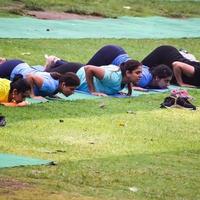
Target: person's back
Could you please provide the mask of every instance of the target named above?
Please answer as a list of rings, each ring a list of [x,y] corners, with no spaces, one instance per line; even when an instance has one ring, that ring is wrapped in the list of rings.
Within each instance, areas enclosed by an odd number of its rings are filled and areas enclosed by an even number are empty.
[[[12,71],[10,76],[10,80],[14,80],[13,79],[17,74],[21,74],[24,78],[29,74],[35,74],[40,72],[41,73],[40,71],[34,68],[32,68],[26,63],[21,63],[17,65]]]
[[[0,78],[0,102],[8,102],[9,93],[10,89],[10,82],[9,80]]]
[[[35,95],[40,96],[47,96],[51,95],[55,93],[58,87],[59,83],[59,81],[54,79],[51,75],[51,74],[47,72],[43,72],[38,71],[34,72],[34,75],[41,77],[43,79],[43,83],[41,87],[40,88],[36,87],[35,86],[34,91]]]
[[[41,87],[38,87],[34,86],[34,94],[37,96],[45,96],[52,95],[56,90],[58,86],[58,80],[56,80],[52,77],[50,73],[38,70],[37,68],[33,68],[31,67],[26,63],[22,63],[18,65],[13,69],[13,70],[10,76],[11,81],[17,74],[21,74],[24,78],[30,77],[28,76],[33,75],[41,78],[42,79],[42,83]]]
[[[121,89],[122,76],[121,71],[119,67],[114,65],[110,65],[106,66],[102,66],[98,68],[103,68],[105,71],[104,79],[100,80],[95,77],[93,79],[94,85],[96,89],[97,92],[101,92],[110,95],[115,94],[121,90],[122,88]],[[89,92],[88,86],[87,84],[85,70],[83,66],[81,69],[79,69],[77,73],[76,73],[80,80],[80,85],[77,89],[85,92]]]
[[[88,61],[87,65],[101,66],[113,64],[114,65],[120,66],[120,64],[127,61],[131,59],[128,55],[126,51],[121,47],[117,45],[106,45],[104,46],[96,52],[94,56]]]
[[[4,60],[0,65],[0,78],[5,78],[10,79],[10,75],[13,69],[18,65],[22,63],[25,63],[21,60],[17,59],[13,59],[11,60]]]

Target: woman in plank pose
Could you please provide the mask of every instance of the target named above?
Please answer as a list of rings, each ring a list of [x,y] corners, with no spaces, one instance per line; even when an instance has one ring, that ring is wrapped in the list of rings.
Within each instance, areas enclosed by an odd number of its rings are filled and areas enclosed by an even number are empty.
[[[38,70],[31,67],[26,63],[20,60],[6,60],[0,64],[0,77],[3,78],[7,78],[11,80],[13,80],[16,75],[21,74],[25,79],[31,87],[31,95],[32,97],[37,96],[51,96],[59,92],[63,93],[66,96],[72,95],[74,91],[77,86],[79,86],[80,82],[80,81],[76,74],[72,73],[73,72],[67,73],[62,75],[58,73],[51,73],[38,71]]]

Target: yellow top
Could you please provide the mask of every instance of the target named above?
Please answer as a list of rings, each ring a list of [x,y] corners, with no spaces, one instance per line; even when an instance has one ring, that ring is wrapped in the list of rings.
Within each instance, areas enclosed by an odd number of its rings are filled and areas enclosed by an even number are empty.
[[[8,98],[10,89],[10,82],[9,80],[0,78],[0,102],[8,102]]]

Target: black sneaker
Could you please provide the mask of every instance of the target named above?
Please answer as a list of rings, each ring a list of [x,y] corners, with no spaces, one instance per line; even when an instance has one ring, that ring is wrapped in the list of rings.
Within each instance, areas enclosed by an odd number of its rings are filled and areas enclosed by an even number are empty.
[[[179,97],[178,96],[176,103],[178,106],[188,109],[192,110],[196,110],[196,106],[195,106],[189,102],[187,98]]]
[[[0,126],[5,126],[6,125],[6,121],[4,116],[0,116]]]
[[[160,108],[169,108],[175,105],[176,101],[177,100],[173,97],[170,96],[165,98],[163,104],[162,102]]]

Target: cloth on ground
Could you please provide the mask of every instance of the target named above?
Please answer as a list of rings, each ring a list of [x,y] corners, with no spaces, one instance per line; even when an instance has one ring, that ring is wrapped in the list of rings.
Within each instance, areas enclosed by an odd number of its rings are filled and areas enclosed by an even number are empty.
[[[32,165],[47,165],[54,164],[53,161],[44,160],[40,159],[30,158],[31,157],[20,156],[4,153],[0,153],[0,168],[11,167],[23,166]]]
[[[29,17],[9,18],[1,18],[0,23],[0,37],[3,38],[68,38],[72,39],[85,38],[134,38],[138,39],[147,38],[179,38],[188,37],[186,38],[199,37],[200,35],[200,18],[194,18],[180,19],[160,17],[156,16],[152,17],[129,17],[125,16],[114,19],[109,18],[98,20],[47,20],[37,19]],[[13,23],[17,28],[13,29]]]

